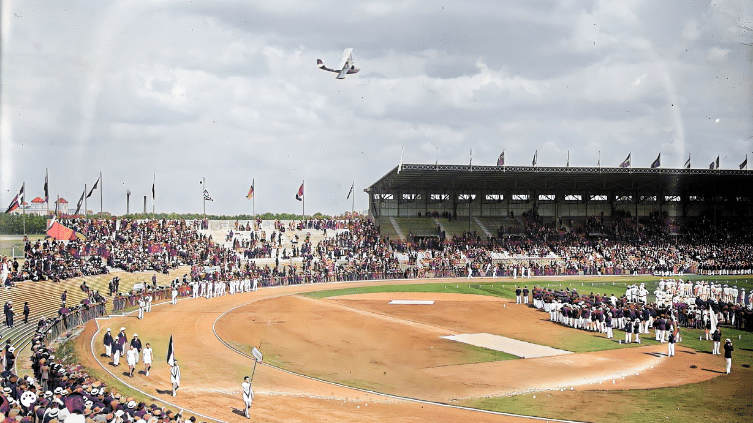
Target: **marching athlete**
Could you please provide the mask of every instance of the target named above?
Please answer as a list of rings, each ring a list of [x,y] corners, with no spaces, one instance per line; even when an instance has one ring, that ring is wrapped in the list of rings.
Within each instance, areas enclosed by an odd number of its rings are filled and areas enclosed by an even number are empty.
[[[147,343],[146,346],[143,351],[143,359],[145,367],[145,375],[148,376],[151,368],[153,356],[153,352],[151,346],[150,348],[150,343]]]
[[[177,358],[173,360],[174,365],[171,368],[171,376],[172,392],[172,396],[175,397],[180,384],[180,371]]]
[[[249,376],[245,376],[242,384],[243,394],[243,399],[245,407],[244,414],[246,418],[250,418],[249,412],[252,402],[254,398],[254,393],[252,389],[251,382]]]

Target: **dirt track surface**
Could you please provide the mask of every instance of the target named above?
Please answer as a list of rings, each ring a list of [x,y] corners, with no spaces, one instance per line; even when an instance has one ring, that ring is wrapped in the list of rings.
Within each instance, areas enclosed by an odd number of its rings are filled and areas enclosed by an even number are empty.
[[[247,351],[261,343],[266,360],[309,375],[400,396],[452,404],[456,400],[486,396],[509,395],[524,391],[554,389],[626,389],[674,386],[709,379],[717,374],[703,370],[720,368],[720,363],[707,354],[696,354],[679,346],[676,358],[666,358],[664,345],[552,357],[475,363],[464,345],[438,337],[455,333],[488,332],[533,342],[567,336],[569,329],[545,321],[545,313],[496,298],[453,294],[397,293],[339,297],[322,301],[289,295],[306,291],[364,286],[366,282],[347,284],[323,284],[269,288],[250,293],[211,299],[187,299],[173,305],[158,305],[140,321],[133,314],[99,321],[101,328],[111,327],[114,332],[126,326],[129,340],[137,332],[143,343],[150,342],[156,355],[151,375],[126,376],[124,360],[117,369],[101,357],[103,330],[94,334],[97,358],[85,347],[79,356],[86,367],[105,368],[126,384],[176,406],[224,421],[242,421],[240,387],[243,376],[253,373],[254,361],[231,350],[212,334],[214,323],[225,311],[216,328],[218,335],[236,348]],[[252,409],[252,421],[288,422],[295,421],[373,422],[396,421],[422,422],[453,421],[525,421],[531,419],[491,414],[385,396],[309,379],[262,364],[257,366],[253,384],[256,397]],[[183,380],[176,398],[170,396],[169,368],[165,362],[168,339],[172,333]],[[429,299],[436,300],[434,305],[387,305],[389,299]]]

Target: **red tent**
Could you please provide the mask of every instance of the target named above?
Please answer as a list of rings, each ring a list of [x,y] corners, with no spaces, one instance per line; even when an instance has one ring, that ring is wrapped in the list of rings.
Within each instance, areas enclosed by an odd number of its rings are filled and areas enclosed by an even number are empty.
[[[45,200],[39,197],[37,197],[32,200],[33,205],[34,204],[38,204],[46,202],[45,201]]]
[[[75,240],[77,237],[81,239],[85,239],[83,235],[72,230],[64,226],[58,222],[54,222],[52,226],[47,230],[47,235],[58,240]]]

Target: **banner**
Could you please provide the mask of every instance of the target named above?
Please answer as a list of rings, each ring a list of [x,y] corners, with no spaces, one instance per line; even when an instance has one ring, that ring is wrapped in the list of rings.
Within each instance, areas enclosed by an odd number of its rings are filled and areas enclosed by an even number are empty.
[[[171,366],[171,367],[174,366],[175,362],[173,339],[172,335],[171,334],[168,346],[167,355],[167,364]]]
[[[296,200],[301,201],[303,201],[304,191],[304,183],[302,183],[296,195]]]

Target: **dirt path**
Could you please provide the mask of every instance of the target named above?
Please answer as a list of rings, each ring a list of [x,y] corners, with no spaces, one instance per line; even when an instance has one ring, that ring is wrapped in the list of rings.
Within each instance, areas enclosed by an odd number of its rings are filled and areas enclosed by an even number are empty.
[[[436,303],[450,308],[449,312],[409,309],[422,306],[383,306],[382,297],[345,298],[321,301],[289,295],[299,292],[402,282],[391,281],[366,283],[303,285],[262,289],[257,292],[212,299],[182,299],[177,306],[157,305],[142,321],[131,315],[99,321],[101,327],[126,327],[129,340],[134,332],[155,350],[155,363],[150,377],[139,374],[132,379],[124,376],[125,369],[102,363],[122,381],[167,403],[225,421],[248,421],[240,415],[240,382],[253,371],[253,361],[227,348],[213,333],[214,322],[229,309],[240,307],[222,317],[216,328],[218,335],[241,348],[262,344],[265,359],[330,380],[344,379],[352,384],[398,395],[450,403],[463,398],[510,394],[526,390],[561,388],[588,389],[626,389],[676,385],[708,379],[716,374],[699,369],[716,367],[704,356],[679,349],[676,358],[663,358],[664,346],[636,348],[554,357],[479,363],[470,362],[467,350],[458,343],[436,338],[446,328],[461,332],[483,327],[484,312],[501,314],[508,332],[490,332],[518,338],[512,334],[546,329],[569,330],[541,320],[543,313],[523,307],[513,312],[498,299],[474,296],[444,297]],[[256,369],[253,386],[257,395],[252,411],[254,421],[288,422],[331,421],[406,421],[425,422],[448,421],[523,421],[527,419],[410,401],[368,393],[298,376],[263,364]],[[172,333],[184,380],[176,398],[169,396],[169,369],[165,361],[168,339]],[[89,326],[79,344],[80,358],[85,367],[96,368],[100,365],[88,346],[91,335],[100,350],[102,332],[96,332]],[[469,316],[467,308],[480,308],[480,317]],[[514,323],[513,315],[527,321]],[[408,297],[421,298],[423,294],[411,293]],[[688,370],[691,363],[697,364],[698,369]],[[408,307],[404,311],[385,307]]]

